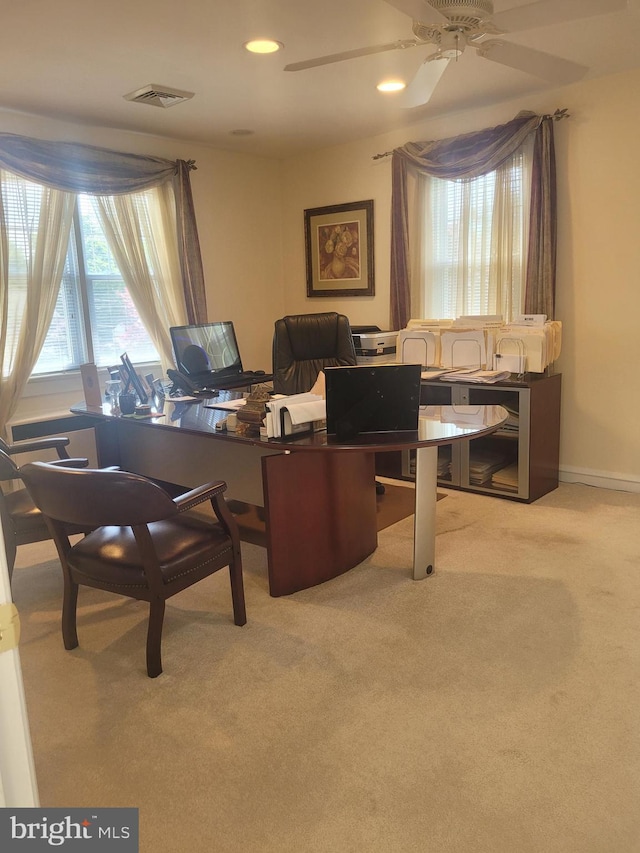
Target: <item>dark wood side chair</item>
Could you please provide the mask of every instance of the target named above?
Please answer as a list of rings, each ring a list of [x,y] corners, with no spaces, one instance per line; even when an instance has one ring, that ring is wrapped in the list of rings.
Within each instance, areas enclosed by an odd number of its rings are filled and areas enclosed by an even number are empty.
[[[51,534],[45,520],[31,498],[27,489],[23,487],[20,468],[13,459],[21,454],[55,450],[58,458],[57,464],[85,467],[89,464],[86,458],[70,459],[67,449],[69,437],[51,437],[10,444],[0,439],[0,515],[5,541],[5,549],[10,580],[13,572],[18,546],[50,539]],[[10,483],[14,484],[12,489],[1,486]]]
[[[236,521],[227,506],[223,494],[226,489],[225,481],[208,483],[174,498],[156,483],[139,475],[118,471],[86,469],[82,470],[63,469],[48,463],[34,462],[22,467],[23,478],[36,504],[48,521],[63,569],[64,587],[62,630],[65,649],[74,649],[78,644],[76,621],[78,586],[85,585],[145,601],[150,603],[146,650],[148,677],[156,677],[162,672],[161,641],[166,599],[224,567],[229,567],[235,625],[245,625],[246,619],[239,534]],[[88,525],[95,529],[72,546],[65,527],[68,523]],[[205,501],[210,501],[216,519],[187,512]]]

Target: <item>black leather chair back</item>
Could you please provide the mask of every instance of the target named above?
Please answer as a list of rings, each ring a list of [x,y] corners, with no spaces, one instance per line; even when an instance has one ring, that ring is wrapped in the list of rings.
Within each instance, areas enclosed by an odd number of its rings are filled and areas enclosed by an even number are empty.
[[[316,314],[288,315],[276,321],[273,342],[272,365],[274,392],[284,394],[294,394],[309,391],[314,384],[320,371],[329,366],[356,365],[356,355],[349,321],[346,316],[335,312],[325,312]]]

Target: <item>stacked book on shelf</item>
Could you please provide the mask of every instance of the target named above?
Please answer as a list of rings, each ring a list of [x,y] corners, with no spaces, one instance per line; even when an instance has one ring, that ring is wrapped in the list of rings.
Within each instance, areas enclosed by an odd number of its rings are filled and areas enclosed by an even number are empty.
[[[451,479],[451,449],[449,445],[438,449],[437,472],[437,478],[441,480],[446,480]],[[416,473],[415,454],[411,452],[409,464],[409,475],[414,478]]]
[[[499,489],[517,492],[519,487],[518,470],[518,464],[515,462],[500,469],[492,474],[491,481],[492,486]]]
[[[476,448],[472,448],[470,453],[469,462],[469,480],[472,485],[485,485],[492,482],[493,475],[498,471],[507,465],[509,461],[506,455],[498,451]]]
[[[519,412],[517,409],[505,402],[500,403],[508,412],[508,418],[500,428],[500,432],[517,434],[519,431]]]
[[[451,479],[451,447],[450,447],[439,448],[438,454],[437,473],[437,477],[440,479]]]

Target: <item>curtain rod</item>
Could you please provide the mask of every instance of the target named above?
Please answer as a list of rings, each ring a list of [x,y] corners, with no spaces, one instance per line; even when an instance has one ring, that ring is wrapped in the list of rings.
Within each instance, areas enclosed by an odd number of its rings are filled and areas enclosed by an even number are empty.
[[[558,109],[552,114],[546,114],[541,117],[544,119],[550,119],[556,121],[570,117],[570,114],[567,107],[562,109]],[[393,154],[393,150],[373,155],[371,159],[376,160],[385,158]]]

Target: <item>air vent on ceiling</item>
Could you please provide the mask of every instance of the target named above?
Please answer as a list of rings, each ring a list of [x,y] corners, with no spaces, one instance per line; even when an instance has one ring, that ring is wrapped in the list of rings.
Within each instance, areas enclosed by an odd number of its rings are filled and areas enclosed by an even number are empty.
[[[127,100],[139,103],[144,103],[163,108],[168,108],[174,105],[190,99],[194,96],[194,93],[157,85],[155,84],[150,84],[123,96]]]

